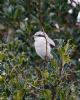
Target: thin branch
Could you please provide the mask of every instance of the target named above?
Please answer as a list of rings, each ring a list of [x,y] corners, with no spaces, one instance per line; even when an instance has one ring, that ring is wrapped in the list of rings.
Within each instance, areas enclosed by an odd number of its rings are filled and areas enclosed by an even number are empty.
[[[38,7],[39,11],[39,22],[41,29],[42,30],[45,37],[46,43],[46,54],[45,59],[47,62],[47,48],[48,50],[47,46],[48,42],[47,43],[47,38],[46,38],[44,29],[43,25],[43,21],[42,10],[41,0],[39,0],[39,9]]]
[[[76,1],[72,0],[70,0],[72,5],[72,3],[75,3],[77,5]],[[78,1],[77,0],[77,2],[78,2]]]

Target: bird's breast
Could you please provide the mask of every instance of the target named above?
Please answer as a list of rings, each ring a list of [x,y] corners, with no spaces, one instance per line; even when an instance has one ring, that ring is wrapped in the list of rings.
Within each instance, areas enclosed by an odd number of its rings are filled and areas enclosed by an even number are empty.
[[[34,44],[36,48],[37,47],[38,49],[38,47],[41,48],[45,48],[46,44],[46,42],[45,38],[40,38],[36,39]]]
[[[42,58],[46,56],[46,47],[47,47],[47,52],[49,56],[51,49],[49,43],[46,44],[46,41],[44,37],[44,39],[40,39],[40,38],[36,40],[34,44],[35,48],[36,51],[38,55],[42,57]],[[46,45],[47,45],[47,46],[46,46]]]

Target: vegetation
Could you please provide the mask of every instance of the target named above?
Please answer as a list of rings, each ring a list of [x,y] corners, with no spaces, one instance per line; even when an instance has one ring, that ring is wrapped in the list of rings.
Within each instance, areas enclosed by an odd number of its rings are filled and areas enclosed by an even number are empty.
[[[67,0],[0,0],[0,100],[79,100],[80,98],[80,64],[79,60],[80,56],[80,26],[76,26],[76,18],[80,8],[78,5],[75,8],[71,6],[73,5],[67,4]],[[32,36],[35,32],[40,30],[44,30],[55,42],[56,46],[52,51],[52,53],[54,57],[51,61],[48,62],[44,61],[39,57],[37,55],[34,49],[33,40]],[[73,13],[69,15],[68,11],[71,7],[73,9]]]

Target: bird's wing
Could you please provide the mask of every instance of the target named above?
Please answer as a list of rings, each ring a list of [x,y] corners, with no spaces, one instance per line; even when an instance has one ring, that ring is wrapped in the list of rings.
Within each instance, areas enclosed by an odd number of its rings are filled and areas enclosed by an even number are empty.
[[[44,32],[46,38],[48,43],[49,43],[51,47],[54,47],[55,45],[54,41],[48,37],[48,35]]]
[[[54,47],[55,45],[54,41],[48,37],[47,36],[47,40],[51,47]]]

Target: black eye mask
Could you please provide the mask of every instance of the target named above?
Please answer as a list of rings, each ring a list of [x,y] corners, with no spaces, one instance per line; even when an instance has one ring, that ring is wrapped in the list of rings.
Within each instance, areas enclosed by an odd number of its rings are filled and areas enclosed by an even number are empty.
[[[46,37],[43,35],[36,35],[34,36],[41,37]]]

